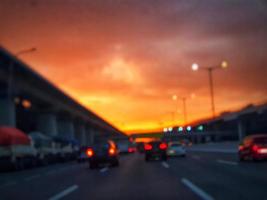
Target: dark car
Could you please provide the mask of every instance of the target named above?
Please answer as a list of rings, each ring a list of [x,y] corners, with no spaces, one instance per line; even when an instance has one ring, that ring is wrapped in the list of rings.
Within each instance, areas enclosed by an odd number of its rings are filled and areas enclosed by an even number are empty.
[[[167,147],[168,147],[167,143],[160,141],[151,141],[153,142],[145,143],[144,147],[145,153],[145,160],[148,161],[152,159],[156,159],[167,160]]]
[[[78,162],[83,162],[88,160],[87,151],[89,147],[87,146],[84,146],[80,147],[78,154],[77,159]]]
[[[91,169],[97,168],[100,164],[109,164],[112,166],[119,166],[118,151],[116,144],[112,141],[107,141],[105,142],[100,142],[87,149],[86,153],[89,159],[89,164]]]
[[[240,161],[249,160],[260,160],[267,159],[267,134],[262,134],[258,135],[253,135],[245,137],[239,146],[239,157]]]
[[[142,142],[137,142],[136,145],[136,147],[139,153],[144,153],[145,152],[144,148],[144,144],[146,143]]]

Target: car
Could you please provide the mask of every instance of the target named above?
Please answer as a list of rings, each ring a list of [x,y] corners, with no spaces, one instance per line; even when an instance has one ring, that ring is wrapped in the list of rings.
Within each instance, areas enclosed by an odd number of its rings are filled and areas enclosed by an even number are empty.
[[[185,157],[186,155],[186,151],[184,147],[181,143],[177,142],[171,142],[168,144],[167,155],[168,156],[170,157],[174,156],[178,156]]]
[[[156,159],[167,160],[167,148],[168,146],[166,142],[160,141],[152,141],[144,144],[145,156],[145,161],[150,161],[152,159]]]
[[[238,150],[239,159],[240,161],[249,160],[253,160],[255,161],[267,159],[267,134],[258,134],[256,135],[252,135],[245,137],[241,143],[240,144]]]
[[[87,149],[90,147],[86,146],[82,146],[81,148],[80,146],[80,149],[78,153],[77,160],[77,162],[83,162],[88,160],[87,151]]]
[[[126,141],[118,141],[117,144],[118,149],[120,154],[128,154],[129,153],[128,148],[129,150],[130,143],[127,139]]]
[[[119,166],[119,159],[118,155],[119,153],[118,149],[116,145],[113,141],[109,140],[110,141],[99,142],[88,148],[86,152],[87,156],[88,156],[89,164],[90,169],[94,169],[98,167],[101,164],[108,164],[112,166],[113,167]]]
[[[137,142],[136,145],[137,151],[142,154],[143,153],[145,153],[145,151],[144,147],[145,143],[143,142]]]
[[[137,150],[135,146],[136,145],[130,144],[128,148],[128,153],[131,153],[129,154],[134,153],[137,151]]]

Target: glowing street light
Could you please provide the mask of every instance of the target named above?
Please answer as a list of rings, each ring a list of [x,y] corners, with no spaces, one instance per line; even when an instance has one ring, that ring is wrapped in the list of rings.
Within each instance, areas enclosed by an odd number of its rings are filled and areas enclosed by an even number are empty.
[[[182,132],[183,131],[183,127],[180,126],[178,129],[178,132]]]
[[[199,69],[199,65],[195,63],[193,64],[192,65],[192,69],[193,71],[197,71]]]
[[[225,69],[229,66],[228,65],[227,61],[223,61],[219,66],[201,67],[198,67],[200,66],[196,63],[192,64],[192,70],[194,71],[198,71],[196,70],[202,69],[208,71],[209,79],[210,94],[211,98],[211,102],[212,114],[214,118],[215,116],[215,111],[214,94],[213,77],[213,71],[219,69]]]
[[[189,132],[193,129],[192,128],[191,126],[187,126],[186,130]]]

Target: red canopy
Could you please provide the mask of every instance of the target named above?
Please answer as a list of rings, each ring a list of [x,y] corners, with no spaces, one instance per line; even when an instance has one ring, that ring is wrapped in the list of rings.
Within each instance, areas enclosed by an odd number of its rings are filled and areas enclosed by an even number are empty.
[[[24,144],[30,144],[30,140],[28,136],[23,132],[15,128],[9,127],[0,127],[0,145],[7,145]]]

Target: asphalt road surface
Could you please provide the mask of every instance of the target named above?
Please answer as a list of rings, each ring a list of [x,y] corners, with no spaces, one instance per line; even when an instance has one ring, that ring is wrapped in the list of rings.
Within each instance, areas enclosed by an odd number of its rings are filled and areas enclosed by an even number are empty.
[[[189,152],[186,158],[178,158],[170,159],[166,162],[154,161],[146,163],[144,160],[143,155],[139,154],[122,156],[120,159],[121,165],[117,168],[113,168],[105,167],[94,170],[90,170],[87,163],[78,164],[74,162],[72,163],[60,164],[34,169],[17,172],[0,174],[0,199],[3,200],[37,200],[48,199],[52,200],[61,199],[67,200],[82,199],[86,200],[103,199],[117,199],[121,200],[136,199],[152,200],[163,199],[210,200],[214,199],[221,200],[255,199],[260,200],[267,199],[267,162],[262,162],[254,163],[250,162],[238,164],[236,154],[204,152]]]

